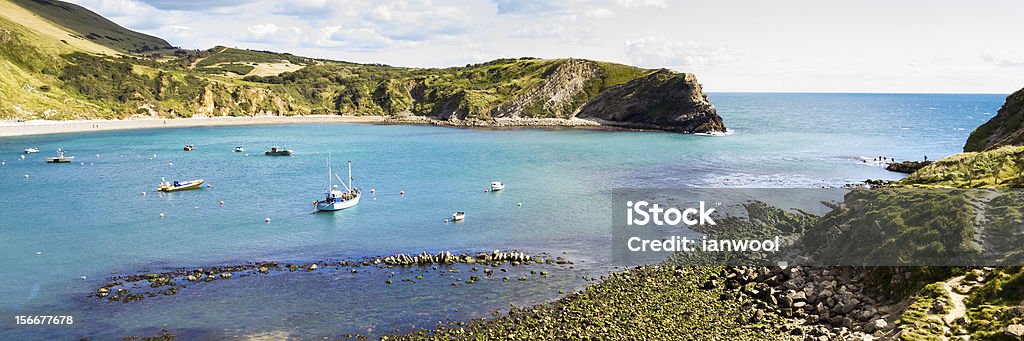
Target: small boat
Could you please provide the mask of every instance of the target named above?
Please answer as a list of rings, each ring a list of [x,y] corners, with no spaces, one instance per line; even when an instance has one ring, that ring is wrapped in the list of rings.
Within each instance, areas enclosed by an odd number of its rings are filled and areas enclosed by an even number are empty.
[[[195,148],[193,144],[188,144],[184,146],[183,150],[186,151],[191,151],[195,149]]]
[[[465,212],[460,211],[452,214],[452,220],[455,221],[461,221],[465,219]]]
[[[278,146],[272,146],[271,149],[265,152],[265,155],[270,156],[288,156],[292,154],[292,150],[290,150],[284,149]]]
[[[40,150],[37,148],[29,147],[31,148],[25,148],[24,151],[25,154],[38,153]]]
[[[179,181],[168,182],[162,177],[159,187],[155,190],[163,192],[170,192],[186,190],[201,188],[202,184],[204,183],[204,179],[199,179],[195,180],[179,182]]]
[[[314,202],[316,211],[336,211],[353,207],[359,203],[361,194],[359,190],[353,187],[353,179],[351,173],[351,161],[348,162],[349,176],[348,185],[333,172],[329,157],[328,162],[328,176],[329,178],[328,189],[325,194],[325,199]],[[333,184],[333,178],[338,178],[347,191],[342,191],[338,186]]]
[[[504,189],[505,188],[505,184],[504,183],[495,181],[496,182],[492,182],[490,186],[491,191],[499,191]]]
[[[243,147],[239,146],[238,146],[234,148],[234,152],[243,152],[246,150]]]
[[[57,151],[58,155],[54,157],[48,157],[46,160],[47,163],[69,163],[73,161],[74,161],[75,156],[67,156],[65,155],[63,150],[59,148]]]

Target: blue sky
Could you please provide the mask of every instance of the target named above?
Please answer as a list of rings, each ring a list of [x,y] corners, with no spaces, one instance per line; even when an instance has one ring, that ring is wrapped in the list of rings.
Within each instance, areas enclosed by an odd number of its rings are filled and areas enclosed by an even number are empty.
[[[305,0],[278,1],[260,0],[70,0],[95,11],[128,28],[163,37],[179,47],[204,49],[217,45],[270,50],[348,61],[422,67],[463,65],[504,57],[587,58],[695,73],[708,91],[906,92],[1009,93],[1024,86],[1024,49],[1018,36],[1024,31],[1024,1],[995,1],[713,1],[621,0],[586,1],[438,0],[419,1]]]

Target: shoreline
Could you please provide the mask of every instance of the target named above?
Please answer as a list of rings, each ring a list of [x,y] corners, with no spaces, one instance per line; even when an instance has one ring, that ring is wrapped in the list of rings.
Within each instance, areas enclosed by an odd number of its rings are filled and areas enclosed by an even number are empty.
[[[0,121],[0,137],[9,137],[99,131],[164,128],[201,127],[251,125],[305,123],[384,123],[387,119],[381,116],[309,115],[307,116],[277,116],[231,117],[171,118],[166,119],[152,118],[116,120],[104,119],[56,121],[34,120],[21,122],[11,121]]]
[[[306,115],[304,116],[229,116],[182,118],[165,118],[96,119],[55,121],[45,120],[15,121],[0,121],[0,138],[24,136],[102,131],[142,129],[200,127],[281,124],[332,123],[346,123],[392,125],[414,125],[446,127],[464,129],[492,129],[496,130],[529,128],[548,129],[572,129],[610,131],[666,131],[648,127],[625,127],[597,120],[574,118],[499,118],[487,120],[477,119],[460,120],[456,119],[447,120],[418,116],[382,116],[318,115]],[[721,136],[730,135],[730,131],[725,133],[683,133],[701,136]]]

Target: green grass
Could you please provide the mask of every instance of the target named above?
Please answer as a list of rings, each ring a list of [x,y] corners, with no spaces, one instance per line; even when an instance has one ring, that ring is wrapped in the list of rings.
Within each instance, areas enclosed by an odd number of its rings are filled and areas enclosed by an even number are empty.
[[[219,46],[206,51],[209,54],[202,59],[194,66],[199,67],[210,67],[218,64],[235,63],[277,63],[283,61],[287,61],[294,64],[307,65],[313,64],[317,61],[311,58],[301,57],[286,53],[278,53],[267,51],[262,51],[239,49]]]
[[[10,0],[44,18],[86,39],[118,51],[137,53],[146,53],[158,50],[171,50],[176,49],[163,39],[126,29],[89,10],[77,5],[61,1],[45,0]]]
[[[942,316],[948,311],[949,307],[945,310],[941,312],[932,312],[933,303],[941,299],[949,303],[950,297],[943,287],[943,282],[936,282],[927,285],[922,289],[912,298],[912,302],[900,318],[900,322],[904,327],[904,332],[900,336],[900,340],[944,340],[944,333]]]
[[[1024,186],[1024,146],[1005,146],[990,151],[961,153],[937,161],[917,171],[899,182],[900,186],[931,187],[977,188],[988,187],[1012,187],[1016,188]]]
[[[516,308],[506,316],[493,319],[474,319],[467,324],[457,323],[445,324],[431,330],[421,330],[393,337],[397,339],[451,339],[502,340],[530,339],[545,340],[580,339],[606,339],[639,340],[649,339],[726,340],[754,339],[763,340],[786,340],[788,336],[779,332],[783,320],[770,314],[759,320],[753,319],[754,310],[746,308],[739,300],[721,299],[726,290],[721,287],[707,291],[699,286],[713,276],[720,276],[721,267],[707,267],[647,266],[613,274],[577,293],[572,293],[553,303],[525,308]]]

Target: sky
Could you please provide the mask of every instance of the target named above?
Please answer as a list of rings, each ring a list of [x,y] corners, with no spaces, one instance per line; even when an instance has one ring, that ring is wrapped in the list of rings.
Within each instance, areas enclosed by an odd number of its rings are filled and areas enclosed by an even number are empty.
[[[585,58],[694,73],[707,91],[804,92],[994,93],[1010,93],[1024,86],[1024,45],[1019,42],[1024,29],[1024,1],[811,0],[747,1],[717,0],[693,1],[648,0],[552,1],[522,0],[431,0],[407,1],[319,0],[72,0],[128,28],[163,38],[175,46],[202,50],[218,45],[293,53],[299,55],[348,61],[419,67],[444,67],[476,63],[504,57]]]

